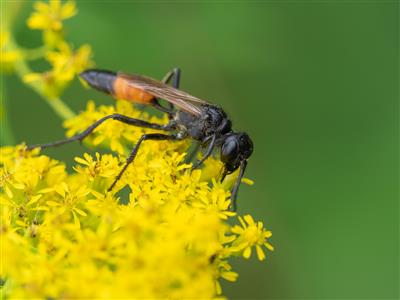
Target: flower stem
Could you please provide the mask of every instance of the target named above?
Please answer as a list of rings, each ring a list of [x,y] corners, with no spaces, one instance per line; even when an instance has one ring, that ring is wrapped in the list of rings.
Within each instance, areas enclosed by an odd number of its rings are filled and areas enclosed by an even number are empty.
[[[27,60],[35,60],[43,57],[48,49],[47,46],[43,46],[33,49],[21,49],[22,52],[24,57]]]
[[[0,110],[0,145],[10,145],[14,144],[15,140],[14,136],[12,132],[11,127],[8,116],[6,112],[7,111],[6,106],[6,102],[7,100],[5,98],[6,90],[4,82],[4,78],[3,74],[1,74],[0,83],[1,90],[0,91],[0,104],[1,102]]]

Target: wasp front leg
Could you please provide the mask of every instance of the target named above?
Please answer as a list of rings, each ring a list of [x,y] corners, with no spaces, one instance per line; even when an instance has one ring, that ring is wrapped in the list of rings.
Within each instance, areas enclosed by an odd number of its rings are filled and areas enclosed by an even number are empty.
[[[231,211],[236,211],[237,209],[237,196],[240,184],[241,184],[241,181],[244,175],[245,170],[247,165],[247,160],[243,160],[240,165],[240,169],[239,174],[233,187],[231,191],[231,203],[230,207]]]

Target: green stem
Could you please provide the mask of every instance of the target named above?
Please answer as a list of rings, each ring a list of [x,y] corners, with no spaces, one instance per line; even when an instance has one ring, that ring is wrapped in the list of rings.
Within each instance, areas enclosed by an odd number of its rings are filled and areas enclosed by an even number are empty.
[[[5,75],[1,74],[0,83],[1,81],[0,101],[1,105],[0,110],[1,108],[0,115],[0,145],[4,146],[5,145],[13,145],[15,141],[15,139],[11,129],[11,127],[7,113],[7,108],[5,96],[6,94],[6,90],[4,82],[4,76]]]
[[[43,57],[48,49],[46,46],[42,46],[34,49],[20,49],[23,54],[23,57],[28,60],[35,60]]]
[[[69,119],[75,116],[75,114],[60,98],[56,97],[51,98],[46,95],[45,94],[39,82],[32,82],[26,83],[27,85],[43,98],[56,113],[58,115],[64,120]],[[32,71],[29,67],[25,59],[22,57],[16,61],[14,65],[16,73],[20,77],[21,81],[25,75],[32,73]],[[8,46],[10,50],[14,50],[19,51],[19,49],[14,40],[10,39]]]
[[[45,100],[47,101],[47,102],[59,116],[63,118],[64,120],[69,119],[75,117],[75,114],[60,98],[56,97],[58,98],[53,98]]]

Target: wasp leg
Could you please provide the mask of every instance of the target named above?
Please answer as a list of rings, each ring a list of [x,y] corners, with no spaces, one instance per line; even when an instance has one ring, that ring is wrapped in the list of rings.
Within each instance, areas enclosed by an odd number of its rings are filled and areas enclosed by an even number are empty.
[[[172,86],[177,89],[179,89],[180,81],[181,70],[178,68],[174,68],[174,69],[170,71],[166,74],[162,80],[162,82],[168,84],[173,77],[173,79]]]
[[[237,196],[240,184],[242,179],[244,175],[245,170],[247,165],[247,161],[245,160],[243,160],[240,165],[240,169],[239,174],[236,180],[235,184],[232,189],[231,194],[231,203],[230,207],[231,211],[236,211],[237,209]]]
[[[141,144],[143,141],[148,140],[181,140],[182,138],[175,135],[168,135],[155,133],[153,134],[143,134],[134,147],[126,162],[124,166],[117,176],[112,184],[109,188],[108,191],[112,190],[127,168],[134,160]]]
[[[138,126],[139,127],[156,129],[160,130],[171,131],[173,126],[169,124],[163,125],[152,123],[147,122],[139,119],[130,118],[130,117],[119,114],[111,114],[100,119],[94,123],[82,132],[78,134],[66,139],[48,143],[35,145],[27,146],[27,149],[30,150],[36,148],[45,148],[58,146],[62,145],[76,141],[81,141],[85,138],[91,133],[100,125],[107,120],[112,119],[134,126]]]
[[[179,89],[180,82],[180,78],[181,70],[178,68],[174,68],[174,69],[170,71],[163,77],[162,82],[166,84],[168,84],[171,80],[172,78],[172,86],[177,89]],[[156,99],[153,102],[153,106],[163,112],[167,113],[171,116],[173,113],[174,107],[172,103],[168,103],[168,108],[165,107],[161,105],[158,98],[154,98]]]
[[[215,146],[216,140],[216,135],[213,135],[211,138],[211,140],[207,150],[203,157],[193,165],[192,170],[197,168],[211,155],[213,150]]]

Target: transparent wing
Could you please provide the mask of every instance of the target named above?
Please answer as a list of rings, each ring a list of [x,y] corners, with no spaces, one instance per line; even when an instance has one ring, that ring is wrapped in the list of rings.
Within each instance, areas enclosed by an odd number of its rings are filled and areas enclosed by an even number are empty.
[[[200,99],[189,94],[185,92],[174,88],[168,85],[148,77],[143,76],[141,75],[127,74],[119,72],[117,76],[127,80],[128,84],[134,87],[142,90],[154,96],[165,100],[171,103],[176,106],[181,110],[188,112],[195,115],[201,115],[202,111],[201,105],[208,104],[207,101]]]

